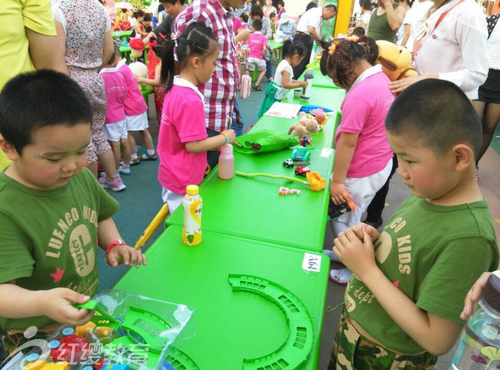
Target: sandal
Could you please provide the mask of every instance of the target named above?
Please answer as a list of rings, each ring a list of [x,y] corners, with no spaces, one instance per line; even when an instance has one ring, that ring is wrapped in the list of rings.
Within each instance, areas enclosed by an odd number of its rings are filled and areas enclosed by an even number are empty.
[[[254,85],[253,88],[254,90],[258,91],[262,91],[262,88],[258,85]]]
[[[348,284],[349,280],[352,275],[352,272],[346,268],[345,269],[337,270],[334,269],[330,270],[329,276],[329,280],[336,284],[344,286]]]

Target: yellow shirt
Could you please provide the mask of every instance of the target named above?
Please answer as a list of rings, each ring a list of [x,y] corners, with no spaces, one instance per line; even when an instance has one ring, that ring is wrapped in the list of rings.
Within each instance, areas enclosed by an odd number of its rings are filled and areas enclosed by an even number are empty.
[[[29,54],[29,44],[26,34],[25,27],[40,34],[54,36],[56,35],[56,31],[53,18],[50,0],[2,0],[2,10],[0,14],[0,50],[2,50],[0,58],[0,91],[6,82],[16,75],[23,72],[35,70]],[[0,149],[0,171],[9,164],[9,160]]]

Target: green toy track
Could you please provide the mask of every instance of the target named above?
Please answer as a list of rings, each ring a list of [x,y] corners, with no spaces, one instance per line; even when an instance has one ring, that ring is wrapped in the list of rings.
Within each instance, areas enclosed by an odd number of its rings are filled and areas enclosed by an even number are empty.
[[[171,346],[168,350],[166,358],[166,362],[167,362],[173,367],[177,370],[199,370],[199,368],[193,360],[186,354],[173,346]]]
[[[247,275],[229,274],[229,282],[235,291],[243,291],[253,293],[260,295],[274,303],[283,311],[286,317],[290,328],[289,333],[286,339],[277,349],[270,353],[259,358],[247,359],[243,359],[243,368],[250,370],[264,370],[271,369],[275,370],[284,369],[296,369],[305,363],[313,345],[314,330],[311,316],[308,310],[301,300],[291,292],[276,283],[255,276]]]

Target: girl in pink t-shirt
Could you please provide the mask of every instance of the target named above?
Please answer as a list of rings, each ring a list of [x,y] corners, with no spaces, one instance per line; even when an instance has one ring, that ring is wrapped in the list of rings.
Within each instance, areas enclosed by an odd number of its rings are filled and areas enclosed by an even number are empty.
[[[161,83],[166,86],[166,92],[161,119],[157,150],[160,158],[160,166],[158,176],[159,181],[163,188],[162,193],[162,198],[172,212],[181,204],[187,186],[191,184],[198,185],[203,180],[207,166],[207,156],[206,151],[217,148],[226,143],[235,141],[235,132],[229,129],[222,132],[218,136],[208,137],[205,122],[204,98],[197,88],[198,83],[205,83],[210,80],[215,70],[215,63],[218,57],[219,49],[218,43],[210,28],[200,21],[188,25],[179,38],[165,43],[165,48],[162,59]],[[176,54],[181,70],[179,75],[174,77],[174,46],[176,46]]]
[[[391,171],[393,154],[386,136],[385,125],[385,117],[395,97],[389,89],[389,79],[382,71],[381,66],[372,66],[379,52],[373,39],[362,37],[354,40],[364,43],[364,47],[357,42],[344,39],[335,39],[323,53],[321,61],[321,72],[330,77],[337,86],[345,88],[348,92],[341,106],[342,119],[336,133],[336,152],[330,192],[331,199],[334,205],[345,203],[349,195],[355,205],[355,209],[332,220],[335,236],[360,222],[362,215],[379,189],[384,185]],[[339,283],[346,284],[351,273],[346,270],[332,270],[331,279]]]

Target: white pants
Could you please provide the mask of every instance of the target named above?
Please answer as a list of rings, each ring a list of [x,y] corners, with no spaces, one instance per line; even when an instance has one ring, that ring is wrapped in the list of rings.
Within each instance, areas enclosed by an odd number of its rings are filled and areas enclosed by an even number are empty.
[[[182,203],[184,196],[180,194],[174,192],[162,187],[162,195],[163,202],[168,204],[169,209],[169,213],[172,214]]]
[[[351,178],[347,177],[345,180],[345,186],[350,196],[356,207],[355,210],[346,213],[333,220],[332,221],[335,237],[341,232],[344,231],[360,222],[362,215],[366,210],[373,199],[376,193],[380,190],[387,180],[392,169],[392,157],[382,171],[369,176],[361,178]]]

